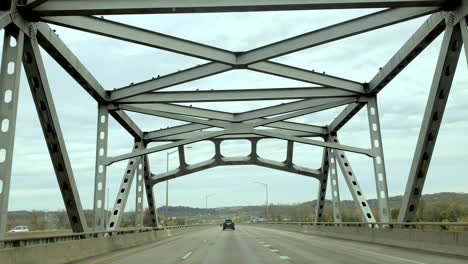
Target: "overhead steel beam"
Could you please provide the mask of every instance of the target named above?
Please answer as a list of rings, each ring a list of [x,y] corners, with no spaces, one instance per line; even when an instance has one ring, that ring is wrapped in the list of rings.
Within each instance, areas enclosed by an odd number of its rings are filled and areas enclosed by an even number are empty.
[[[212,132],[206,131],[196,131],[192,132],[162,137],[157,137],[153,139],[146,138],[147,141],[153,142],[178,141],[200,136],[205,135]],[[270,129],[275,133],[280,133],[292,136],[303,137],[321,137],[324,135],[314,133],[306,132],[302,132],[280,129]],[[269,138],[264,136],[252,134],[238,134],[234,135],[226,135],[218,137],[216,138],[220,139],[256,139]]]
[[[97,102],[105,103],[107,96],[105,90],[74,54],[63,42],[55,32],[45,23],[40,22],[36,24],[37,26],[37,38],[39,43],[58,64],[62,66],[62,68],[94,98]]]
[[[73,232],[77,233],[86,232],[88,228],[85,216],[82,207],[71,164],[68,156],[59,121],[50,89],[42,59],[40,53],[39,46],[36,39],[25,38],[23,58],[23,64],[29,84],[32,95],[40,121],[51,159],[67,213]]]
[[[210,126],[198,124],[185,124],[187,125],[182,125],[153,131],[144,133],[144,140],[156,141],[161,138],[168,137],[176,137],[177,135],[196,131],[200,131],[204,129],[209,128]],[[285,121],[265,125],[268,127],[280,129],[287,131],[288,130],[304,133],[309,133],[312,135],[316,135],[321,136],[327,134],[327,129],[324,127],[309,125]]]
[[[375,77],[370,81],[367,90],[371,93],[377,93],[381,90],[411,62],[436,38],[445,30],[445,15],[442,13],[438,13],[430,16],[423,25],[422,24],[419,28],[397,52],[379,71]]]
[[[298,117],[313,113],[322,111],[336,107],[348,104],[351,102],[355,101],[355,99],[343,99],[338,101],[324,102],[323,104],[298,111],[293,112],[281,115],[263,119],[258,121],[254,121],[246,122],[244,124],[252,127],[256,127],[265,126],[269,124]]]
[[[361,95],[358,93],[327,87],[305,87],[303,88],[284,88],[262,89],[249,89],[227,90],[212,90],[161,92],[146,93],[120,100],[114,103],[124,103],[128,104],[133,103],[187,103],[191,102],[195,103],[204,102],[217,102],[240,101],[280,100],[308,99],[313,98],[344,97],[351,97]]]
[[[332,122],[329,126],[328,129],[330,133],[336,132],[340,129],[354,116],[365,106],[365,103],[352,103],[347,106]]]
[[[359,93],[365,93],[363,84],[349,80],[325,74],[307,70],[278,63],[268,61],[264,61],[248,65],[248,69],[260,72],[282,77],[304,82],[326,86],[333,87],[347,91]]]
[[[327,43],[380,28],[412,19],[439,11],[439,7],[416,7],[412,8],[393,8],[384,10],[320,29],[274,43],[269,45],[252,50],[240,55],[238,58],[237,63],[242,65],[246,64],[250,64],[270,59],[298,51]]]
[[[426,21],[385,65],[370,82],[367,89],[371,93],[377,93],[381,90],[400,72],[439,35],[445,28],[445,16],[441,13],[430,15]],[[351,104],[345,108],[329,126],[330,132],[337,132],[342,127],[356,114],[366,105],[363,103],[358,103],[354,104]]]
[[[11,16],[9,11],[2,11],[4,12],[0,12],[0,29],[2,29],[4,28],[12,22]]]
[[[119,107],[129,106],[163,112],[170,114],[174,114],[195,117],[213,120],[229,121],[230,122],[235,120],[235,116],[236,114],[220,111],[201,108],[174,104],[162,103],[155,103],[151,104],[120,104],[116,105],[116,108]]]
[[[152,186],[161,182],[177,178],[214,167],[223,166],[250,165],[254,165],[297,174],[315,178],[320,178],[320,172],[316,170],[300,167],[294,165],[290,166],[284,163],[256,157],[257,158],[249,157],[219,157],[216,154],[216,157],[209,160],[186,166],[185,168],[180,167],[171,171],[159,174],[152,174],[151,183]]]
[[[252,129],[252,133],[256,134],[280,139],[289,140],[300,143],[322,147],[327,148],[335,149],[352,152],[366,155],[367,156],[372,157],[373,155],[372,151],[368,149],[359,148],[355,147],[347,146],[335,143],[332,143],[321,141],[290,136],[271,132],[264,130]]]
[[[19,86],[21,71],[21,62],[23,53],[24,37],[23,33],[17,28],[13,26],[6,27],[4,33],[0,75],[0,92],[2,100],[0,100],[0,117],[2,121],[1,125],[0,142],[0,239],[4,238],[7,226],[7,219],[11,178],[11,173],[13,157],[15,132],[16,126],[16,120],[18,105]]]
[[[398,222],[413,222],[415,218],[427,174],[436,142],[446,105],[452,84],[463,42],[460,28],[458,24],[454,26],[447,25],[439,55],[433,80],[422,123],[414,156],[398,218]]]
[[[37,26],[37,38],[39,43],[57,63],[77,81],[98,103],[106,103],[108,98],[105,90],[101,85],[80,61],[49,26],[45,23],[40,22],[36,24]],[[141,137],[141,132],[133,122],[127,117],[125,113],[117,111],[110,111],[111,115],[134,137]]]
[[[40,19],[45,22],[97,34],[130,42],[147,46],[170,51],[199,58],[223,63],[231,65],[236,65],[237,56],[233,52],[190,41],[148,30],[100,18],[88,16],[67,16],[63,17],[48,17]],[[91,4],[86,2],[86,5]]]
[[[433,6],[440,6],[444,5],[446,1],[442,0],[353,0],[346,1],[342,0],[271,0],[273,1],[262,0],[253,2],[248,0],[227,0],[221,1],[202,0],[194,2],[183,0],[174,0],[170,1],[158,0],[154,1],[142,0],[129,0],[116,2],[109,0],[94,0],[91,2],[80,0],[50,0],[45,3],[33,9],[39,16],[76,15],[111,15],[134,14],[189,13],[226,12],[244,12],[267,11],[307,10],[326,9],[374,8],[418,7]]]
[[[134,138],[138,140],[142,138],[143,133],[136,123],[123,111],[121,110],[117,110],[109,109],[110,110],[109,112],[112,117]]]
[[[120,161],[130,159],[136,157],[153,153],[165,150],[183,145],[185,145],[213,138],[226,134],[228,131],[224,130],[222,131],[218,131],[212,132],[206,135],[195,138],[188,139],[162,145],[137,151],[130,153],[108,158],[107,161],[107,165]]]
[[[247,121],[282,114],[317,107],[329,105],[333,108],[335,103],[344,102],[350,103],[359,99],[356,97],[352,97],[350,98],[331,98],[317,99],[317,98],[298,101],[293,102],[284,104],[276,105],[269,107],[254,110],[241,113],[235,115],[234,121],[239,122]]]
[[[124,24],[113,22],[98,18],[76,17],[54,17],[43,19],[43,20],[50,23],[86,31],[149,46],[166,49],[183,54],[190,55],[222,63],[211,63],[195,67],[176,73],[164,76],[154,80],[143,82],[113,91],[111,95],[111,100],[113,101],[142,93],[165,88],[178,84],[193,80],[202,78],[223,72],[239,66],[243,67],[247,64],[241,64],[237,62],[237,55],[232,52],[181,39],[150,31],[129,26]],[[362,84],[335,77],[303,70],[285,65],[269,62],[262,62],[250,66],[249,68],[258,71],[293,79],[317,84],[334,86],[341,89],[359,92],[365,92]],[[130,93],[129,88],[134,88]]]
[[[170,113],[157,110],[153,109],[151,105],[134,105],[128,104],[130,105],[120,104],[118,108],[129,111],[155,116],[176,120],[193,123],[207,125],[207,126],[223,128],[227,126],[229,122],[223,122],[215,120],[210,120],[198,118],[177,114]]]
[[[194,67],[181,71],[149,80],[142,82],[118,89],[114,90],[111,94],[110,101],[115,101],[136,95],[149,92],[158,90],[179,84],[180,84],[199,79],[231,70],[232,68],[231,66],[214,62],[209,63]]]

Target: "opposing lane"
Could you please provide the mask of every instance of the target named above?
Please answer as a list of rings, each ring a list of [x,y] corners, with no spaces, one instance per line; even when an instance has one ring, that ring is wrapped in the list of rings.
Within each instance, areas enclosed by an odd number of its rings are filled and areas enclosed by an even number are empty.
[[[246,225],[238,226],[236,231],[222,231],[220,227],[213,227],[187,234],[171,237],[165,240],[140,247],[122,251],[80,262],[84,264],[107,264],[148,263],[168,264],[177,263],[191,263],[216,264],[221,263],[232,264],[244,263],[277,264],[300,263],[382,263],[412,264],[431,263],[444,263],[449,264],[468,263],[468,258],[458,258],[453,256],[433,254],[426,252],[352,241],[340,240],[287,231],[264,228]]]

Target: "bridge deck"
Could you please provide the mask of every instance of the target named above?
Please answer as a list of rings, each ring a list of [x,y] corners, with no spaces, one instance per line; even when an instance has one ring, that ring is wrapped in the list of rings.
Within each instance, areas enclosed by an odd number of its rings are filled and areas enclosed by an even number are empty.
[[[121,251],[115,253],[86,260],[78,263],[84,264],[135,263],[192,263],[263,263],[267,264],[286,263],[319,263],[323,264],[334,263],[418,263],[468,263],[468,258],[462,258],[449,255],[440,255],[422,251],[351,241],[333,239],[287,231],[242,225],[238,227],[236,231],[221,231],[221,227],[214,227],[179,236],[175,236],[170,239],[140,247]]]

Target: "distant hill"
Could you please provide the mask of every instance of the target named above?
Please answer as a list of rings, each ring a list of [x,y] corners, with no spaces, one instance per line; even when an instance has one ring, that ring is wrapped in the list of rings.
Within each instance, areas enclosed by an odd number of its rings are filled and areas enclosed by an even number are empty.
[[[468,193],[462,193],[442,192],[444,193],[426,194],[421,197],[424,202],[425,211],[423,215],[422,211],[418,215],[422,220],[431,221],[440,221],[445,220],[456,221],[460,219],[467,219],[463,221],[468,221]],[[247,217],[254,216],[264,216],[266,212],[265,205],[258,205],[256,206],[239,206],[212,208],[208,208],[208,212],[203,208],[196,208],[181,206],[168,206],[168,215],[172,217],[196,217],[209,215],[213,217],[238,216],[243,216]],[[15,225],[25,225],[32,226],[36,225],[36,229],[41,229],[41,219],[46,219],[46,226],[53,228],[69,228],[68,222],[65,211],[48,211],[46,215],[44,212],[35,210],[31,211],[21,210],[23,211],[12,211],[8,212],[8,224],[9,228]],[[269,214],[271,218],[280,220],[313,220],[313,216],[317,202],[318,201],[315,200],[306,202],[294,204],[270,204],[269,209]],[[359,221],[359,214],[356,213],[354,202],[351,200],[342,200],[343,218],[347,217],[347,221]],[[397,210],[401,203],[403,196],[389,197],[390,207]],[[134,212],[125,212],[122,222],[133,223]],[[329,221],[331,221],[331,200],[326,200],[325,213]],[[89,227],[92,222],[92,210],[85,210],[85,214]],[[368,202],[371,208],[377,209],[377,199],[369,199]],[[164,206],[158,208],[160,217],[165,208]]]

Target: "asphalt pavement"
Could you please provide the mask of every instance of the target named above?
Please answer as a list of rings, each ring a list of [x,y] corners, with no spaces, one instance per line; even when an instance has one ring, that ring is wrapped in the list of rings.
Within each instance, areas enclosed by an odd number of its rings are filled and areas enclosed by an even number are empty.
[[[305,263],[310,264],[316,263],[325,264],[338,263],[355,264],[375,263],[384,264],[388,263],[411,264],[433,263],[438,264],[468,264],[468,258],[464,258],[409,249],[322,237],[313,235],[246,225],[238,225],[235,231],[230,230],[222,231],[220,226],[212,227],[186,234],[170,237],[164,240],[139,247],[120,251],[111,254],[100,256],[80,262],[80,264],[131,264],[144,263],[171,264],[175,263],[200,264],[241,264],[248,263],[271,264]]]

